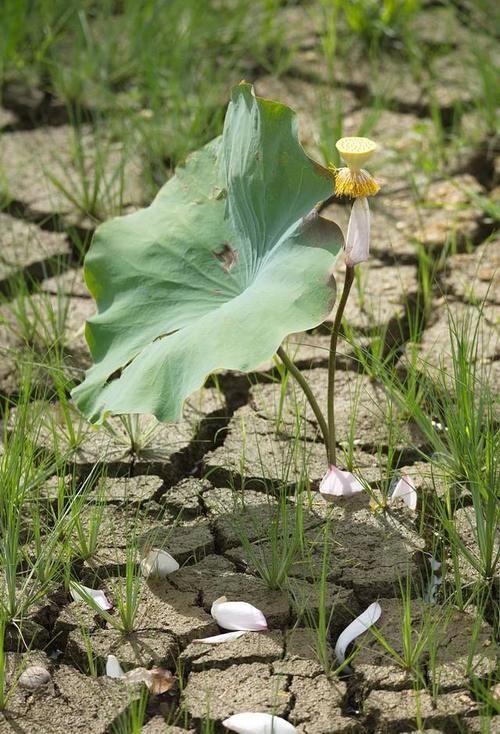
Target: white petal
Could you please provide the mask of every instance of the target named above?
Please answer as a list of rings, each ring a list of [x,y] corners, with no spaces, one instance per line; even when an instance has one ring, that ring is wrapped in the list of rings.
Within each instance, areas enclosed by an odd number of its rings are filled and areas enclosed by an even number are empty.
[[[226,728],[238,734],[296,734],[297,731],[295,727],[283,718],[266,713],[257,713],[245,712],[231,716],[222,722]]]
[[[226,597],[221,597],[213,602],[211,609],[212,616],[221,627],[228,630],[237,630],[262,631],[267,629],[267,622],[262,612],[251,604],[244,602],[231,602],[227,601]]]
[[[414,484],[408,475],[403,475],[396,485],[391,495],[391,501],[399,497],[409,509],[413,511],[416,510],[417,504],[417,495]]]
[[[116,656],[112,655],[108,655],[106,663],[106,675],[111,678],[122,678],[125,674]]]
[[[338,467],[331,465],[321,481],[319,488],[320,493],[326,497],[335,497],[342,496],[349,497],[363,490],[363,486],[355,476],[349,472],[340,470]]]
[[[345,246],[345,260],[347,265],[352,267],[356,264],[367,260],[369,255],[370,239],[370,213],[367,197],[359,197],[354,202],[349,220]]]
[[[240,630],[236,631],[233,631],[205,638],[196,639],[192,640],[193,643],[202,644],[217,644],[234,640],[242,636],[248,632],[245,630]]]
[[[72,582],[70,586],[70,594],[75,601],[82,601],[87,603],[88,601],[87,597],[91,597],[96,605],[104,611],[112,609],[112,605],[107,598],[102,590],[95,590],[77,583]]]
[[[347,648],[351,642],[363,633],[379,619],[382,611],[379,603],[373,603],[346,628],[340,635],[335,646],[335,654],[339,663],[343,663],[345,659],[345,653]]]
[[[151,549],[147,555],[142,560],[140,565],[142,573],[145,577],[149,577],[151,575],[163,578],[180,568],[179,563],[166,551],[159,549]]]

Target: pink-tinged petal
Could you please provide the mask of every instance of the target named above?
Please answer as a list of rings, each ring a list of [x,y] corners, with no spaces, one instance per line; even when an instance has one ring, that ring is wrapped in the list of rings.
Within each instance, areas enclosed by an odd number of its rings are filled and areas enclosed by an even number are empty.
[[[70,593],[74,601],[82,602],[81,601],[88,603],[90,597],[97,606],[104,611],[112,609],[112,605],[102,590],[95,590],[77,583],[72,582],[70,586]]]
[[[408,475],[403,475],[396,485],[391,495],[391,501],[399,497],[410,510],[415,511],[417,506],[417,493],[414,485],[411,479]]]
[[[153,672],[142,667],[138,667],[128,672],[124,675],[124,681],[128,684],[145,683],[150,690],[153,684]]]
[[[218,644],[231,641],[236,639],[248,633],[246,630],[238,630],[204,638],[196,639],[192,640],[193,643],[200,644]]]
[[[142,573],[145,577],[154,576],[161,578],[164,578],[171,573],[177,571],[180,567],[178,562],[167,552],[161,549],[152,548],[148,553],[141,561],[140,565]]]
[[[346,238],[345,247],[345,261],[347,266],[352,267],[357,264],[368,260],[370,244],[370,214],[368,200],[365,196],[355,199],[351,212]]]
[[[349,497],[363,490],[363,486],[359,481],[352,473],[338,469],[339,468],[331,464],[329,468],[322,479],[319,488],[320,493],[327,498],[343,496]]]
[[[113,678],[124,678],[125,674],[116,656],[112,655],[108,655],[106,663],[106,676]]]
[[[227,601],[226,597],[221,597],[214,601],[211,608],[211,613],[216,622],[224,629],[231,630],[237,630],[260,631],[267,630],[267,622],[262,612],[252,605],[246,602],[231,602]]]
[[[223,726],[237,734],[297,734],[296,728],[283,718],[266,713],[260,713],[244,712],[231,716],[223,721]]]
[[[340,635],[335,646],[335,654],[339,663],[345,662],[345,652],[350,643],[360,635],[367,631],[379,618],[382,612],[380,605],[376,602],[371,604],[368,608],[351,623],[348,626]]]

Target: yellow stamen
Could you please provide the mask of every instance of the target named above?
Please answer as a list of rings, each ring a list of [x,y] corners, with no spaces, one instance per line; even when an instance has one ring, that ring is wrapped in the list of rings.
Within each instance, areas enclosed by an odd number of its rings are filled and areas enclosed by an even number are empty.
[[[345,196],[353,198],[373,196],[379,191],[380,186],[372,176],[365,169],[355,170],[345,167],[336,170],[335,175],[335,192],[337,196]]]
[[[345,137],[337,140],[336,147],[341,156],[351,170],[355,171],[359,171],[365,163],[366,163],[376,150],[377,146],[372,140],[364,137]]]

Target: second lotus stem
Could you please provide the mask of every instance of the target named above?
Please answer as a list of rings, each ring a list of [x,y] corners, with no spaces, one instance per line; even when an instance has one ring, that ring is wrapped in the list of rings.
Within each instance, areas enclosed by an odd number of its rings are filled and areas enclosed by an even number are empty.
[[[328,371],[328,385],[327,400],[328,432],[327,430],[328,441],[327,452],[330,465],[336,465],[336,438],[335,415],[335,405],[334,401],[335,393],[336,356],[338,337],[345,308],[354,279],[354,266],[346,266],[346,270],[344,284],[342,294],[336,312],[334,323],[332,328],[330,345]]]

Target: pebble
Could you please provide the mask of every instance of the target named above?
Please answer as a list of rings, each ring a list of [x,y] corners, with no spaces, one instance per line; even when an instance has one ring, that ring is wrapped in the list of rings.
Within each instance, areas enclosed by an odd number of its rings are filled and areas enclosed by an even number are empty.
[[[31,690],[34,690],[48,683],[51,678],[50,672],[45,668],[38,665],[28,667],[19,678],[19,683],[21,687]]]

